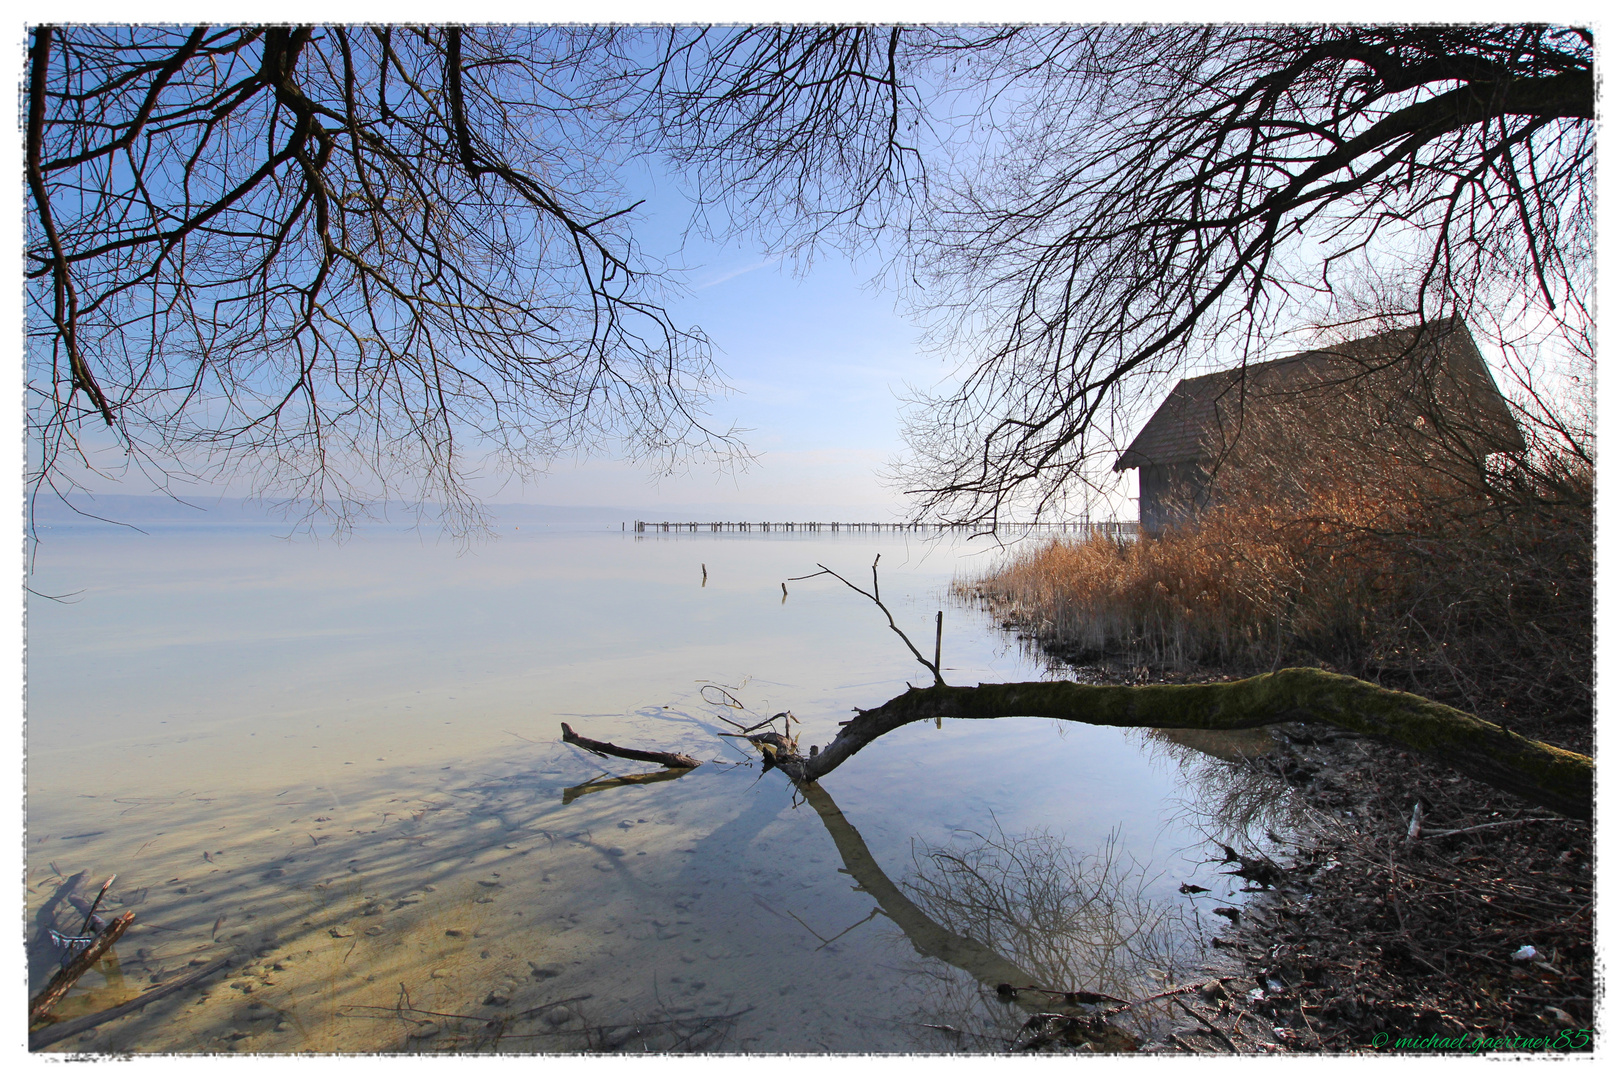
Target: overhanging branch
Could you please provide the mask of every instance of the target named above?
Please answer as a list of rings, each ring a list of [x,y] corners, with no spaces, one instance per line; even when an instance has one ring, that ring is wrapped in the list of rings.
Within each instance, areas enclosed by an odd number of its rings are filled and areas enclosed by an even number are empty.
[[[1313,668],[1293,668],[1234,682],[1191,685],[1099,686],[1062,681],[914,688],[846,723],[833,742],[808,758],[779,759],[774,764],[795,780],[808,782],[820,778],[879,737],[916,720],[938,717],[968,718],[1047,717],[1113,727],[1240,730],[1293,721],[1323,722],[1381,739],[1424,756],[1479,781],[1576,819],[1592,819],[1593,759],[1532,740],[1443,704]]]

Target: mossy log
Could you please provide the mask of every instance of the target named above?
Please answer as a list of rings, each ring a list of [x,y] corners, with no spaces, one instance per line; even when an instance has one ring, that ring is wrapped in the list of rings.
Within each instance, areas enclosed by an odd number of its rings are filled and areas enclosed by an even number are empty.
[[[1421,697],[1313,668],[1292,668],[1233,682],[1186,685],[1108,686],[1059,681],[912,688],[905,693],[848,721],[833,742],[810,757],[776,761],[776,765],[797,780],[816,781],[880,736],[914,721],[938,717],[967,718],[1046,717],[1114,727],[1236,730],[1294,721],[1317,721],[1384,740],[1450,767],[1462,774],[1573,818],[1592,819],[1593,761],[1588,757],[1532,740],[1467,713]]]

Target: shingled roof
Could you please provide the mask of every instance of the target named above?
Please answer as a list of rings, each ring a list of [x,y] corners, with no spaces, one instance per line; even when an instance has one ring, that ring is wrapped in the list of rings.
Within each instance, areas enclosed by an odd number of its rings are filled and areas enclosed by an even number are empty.
[[[1374,384],[1388,387],[1392,380],[1378,375],[1393,372],[1396,384],[1413,385],[1421,380],[1446,414],[1484,434],[1487,450],[1522,449],[1522,436],[1466,326],[1458,319],[1448,319],[1351,341],[1341,345],[1181,381],[1114,464],[1114,470],[1211,460],[1236,437],[1244,410],[1297,406],[1303,395],[1315,393],[1367,393]]]

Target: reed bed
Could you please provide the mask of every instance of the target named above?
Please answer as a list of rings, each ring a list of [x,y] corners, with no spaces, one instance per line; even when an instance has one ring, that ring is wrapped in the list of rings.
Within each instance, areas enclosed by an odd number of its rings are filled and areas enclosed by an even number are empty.
[[[1587,733],[1559,732],[1561,745],[1590,742],[1593,659],[1593,534],[1591,461],[1578,444],[1534,440],[1529,450],[1467,467],[1431,455],[1420,461],[1340,454],[1317,455],[1315,467],[1301,467],[1278,454],[1230,471],[1218,501],[1191,523],[1133,542],[1058,539],[1022,550],[985,578],[958,588],[983,599],[997,615],[1070,663],[1123,663],[1173,671],[1242,675],[1300,663],[1321,666],[1433,697],[1524,729],[1573,725]]]

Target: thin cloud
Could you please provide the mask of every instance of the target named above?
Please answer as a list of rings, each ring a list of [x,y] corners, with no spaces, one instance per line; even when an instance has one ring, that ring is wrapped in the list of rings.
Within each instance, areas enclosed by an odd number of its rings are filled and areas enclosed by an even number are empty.
[[[701,291],[759,269],[779,263],[784,258],[785,253],[747,265],[727,271],[708,281],[693,287],[694,292]]]

